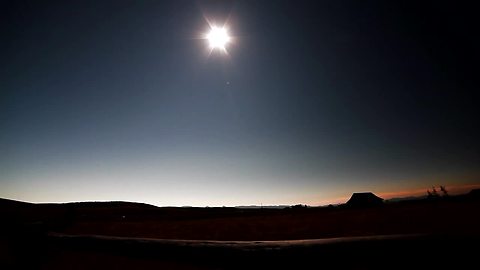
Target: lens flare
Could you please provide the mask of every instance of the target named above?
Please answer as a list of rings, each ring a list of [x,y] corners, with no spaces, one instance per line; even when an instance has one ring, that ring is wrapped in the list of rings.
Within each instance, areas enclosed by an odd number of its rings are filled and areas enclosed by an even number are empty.
[[[208,41],[211,49],[219,49],[223,51],[226,51],[226,44],[230,42],[231,38],[228,34],[227,30],[223,27],[222,28],[215,26],[213,26],[210,31],[206,36],[206,38]]]

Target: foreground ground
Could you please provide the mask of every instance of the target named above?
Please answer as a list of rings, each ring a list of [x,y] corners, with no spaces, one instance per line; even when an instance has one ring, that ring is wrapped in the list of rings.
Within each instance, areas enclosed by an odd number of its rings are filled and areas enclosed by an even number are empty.
[[[440,200],[421,200],[386,204],[380,207],[362,208],[338,207],[286,209],[187,208],[159,208],[143,204],[121,203],[85,203],[54,205],[37,205],[5,200],[0,203],[2,218],[1,269],[25,267],[47,269],[139,269],[143,268],[182,269],[309,268],[311,263],[352,268],[377,269],[387,266],[381,261],[389,260],[389,268],[404,268],[413,264],[417,266],[458,268],[474,259],[470,245],[477,245],[480,238],[480,202],[474,198],[461,196]],[[320,239],[341,238],[336,240],[284,241],[303,239]],[[202,241],[168,241],[155,239],[181,239]]]

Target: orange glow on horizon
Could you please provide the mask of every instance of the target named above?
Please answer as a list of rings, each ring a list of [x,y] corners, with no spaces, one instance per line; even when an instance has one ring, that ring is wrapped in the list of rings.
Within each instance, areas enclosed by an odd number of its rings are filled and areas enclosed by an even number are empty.
[[[431,187],[424,187],[426,188],[421,188],[417,189],[400,191],[392,192],[378,192],[380,193],[376,194],[385,199],[399,198],[406,197],[427,195],[427,190],[431,189]],[[456,195],[467,193],[471,190],[476,188],[480,188],[480,184],[469,184],[465,185],[460,185],[446,186],[446,188],[449,193],[449,194]],[[439,190],[438,186],[437,189]]]
[[[372,192],[383,199],[387,200],[395,198],[418,197],[422,196],[427,195],[427,190],[431,189],[431,186],[425,186],[427,187],[407,190],[393,191],[377,192],[373,190]],[[446,188],[449,194],[454,195],[466,194],[473,189],[480,188],[480,183],[476,184],[452,185],[446,185]],[[346,203],[350,198],[351,194],[347,194],[346,196],[337,197],[333,199],[327,199],[319,201],[317,200],[306,203],[307,205],[316,206],[323,206],[331,204],[333,205]],[[437,190],[440,191],[439,187],[437,185]]]

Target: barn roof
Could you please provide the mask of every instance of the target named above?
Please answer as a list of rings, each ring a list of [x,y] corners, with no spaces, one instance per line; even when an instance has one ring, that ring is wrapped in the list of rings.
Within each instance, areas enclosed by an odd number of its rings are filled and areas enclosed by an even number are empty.
[[[363,192],[359,193],[353,193],[351,197],[347,202],[347,205],[354,206],[368,206],[379,205],[383,203],[383,199],[377,196],[371,192]]]

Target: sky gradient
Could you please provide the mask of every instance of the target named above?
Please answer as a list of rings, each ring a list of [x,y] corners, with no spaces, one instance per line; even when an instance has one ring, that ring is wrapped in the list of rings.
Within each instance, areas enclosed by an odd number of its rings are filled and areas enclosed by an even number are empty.
[[[162,206],[215,206],[297,204],[317,205],[340,201],[357,191],[372,191],[388,196],[418,194],[436,184],[458,189],[480,185],[479,101],[478,60],[478,30],[473,7],[457,1],[396,2],[392,1],[11,1],[1,3],[0,87],[0,197],[37,202],[50,202],[118,200],[144,202]],[[226,24],[234,40],[227,47],[228,54],[209,50],[207,41],[199,38],[209,30],[208,21],[221,25]]]

